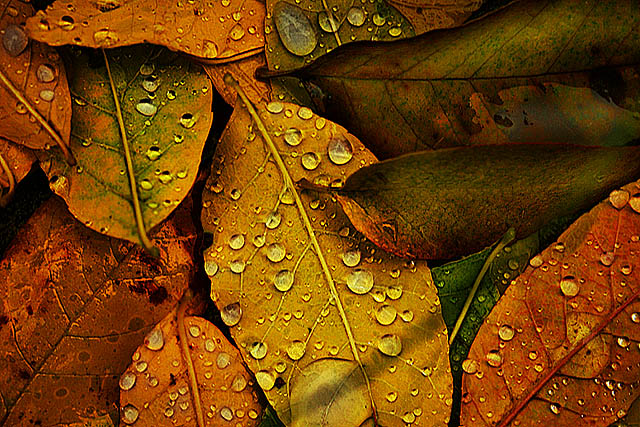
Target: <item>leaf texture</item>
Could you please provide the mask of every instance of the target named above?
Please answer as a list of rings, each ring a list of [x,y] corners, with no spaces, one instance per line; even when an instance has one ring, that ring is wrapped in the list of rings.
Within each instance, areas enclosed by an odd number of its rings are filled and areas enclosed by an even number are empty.
[[[638,268],[638,231],[640,227],[640,188],[635,182],[611,193],[609,198],[584,215],[559,237],[558,241],[531,260],[530,265],[502,297],[482,327],[464,363],[462,425],[516,425],[526,426],[543,424],[560,426],[579,425],[605,426],[625,416],[631,404],[638,396],[638,381],[640,361],[638,350],[640,313],[639,288],[635,273]]]
[[[4,367],[0,382],[0,424],[7,426],[27,425],[68,424],[113,413],[118,397],[118,378],[130,361],[130,356],[149,330],[170,311],[187,287],[192,275],[195,230],[187,213],[183,212],[159,228],[155,241],[163,258],[154,259],[132,244],[100,235],[86,228],[72,217],[58,198],[52,198],[41,207],[25,226],[0,264],[0,366]]]
[[[22,180],[27,175],[36,159],[35,155],[30,150],[0,138],[0,154],[8,166],[11,174],[16,184]],[[8,189],[10,184],[10,178],[4,170],[0,167],[0,188],[4,189]]]
[[[528,134],[540,134],[545,122],[550,122],[548,133],[554,136],[558,127],[564,127],[561,138],[578,140],[583,130],[574,128],[575,121],[589,123],[592,110],[599,109],[597,128],[607,137],[609,129],[622,121],[608,122],[611,109],[626,116],[640,111],[635,99],[640,88],[638,69],[640,65],[640,9],[634,0],[583,1],[579,0],[544,1],[524,0],[456,29],[428,33],[415,38],[384,44],[359,44],[344,46],[294,74],[313,86],[318,102],[331,118],[347,127],[382,159],[413,151],[462,145],[495,143],[505,141],[530,142]],[[558,85],[566,91],[581,93],[577,101],[560,100],[552,93]],[[629,142],[628,135],[638,138],[637,113],[630,122],[631,128],[622,132],[626,137],[617,143]],[[618,107],[606,106],[611,101]],[[538,128],[526,128],[532,123]],[[534,142],[554,142],[539,139]],[[617,107],[631,112],[620,112]]]
[[[135,185],[145,232],[149,231],[167,217],[186,196],[195,181],[202,152],[212,121],[211,102],[211,84],[201,67],[162,48],[133,47],[110,51],[107,55],[122,114],[122,120],[131,155],[133,177],[129,175],[118,114],[103,57],[86,52],[74,51],[74,74],[71,84],[73,96],[73,134],[71,143],[78,165],[71,167],[58,156],[40,155],[44,169],[50,180],[52,189],[66,201],[72,214],[89,227],[101,233],[139,243],[142,239],[136,221],[135,198],[131,190],[131,178]]]
[[[212,297],[247,363],[282,421],[291,426],[330,425],[350,426],[375,421],[382,425],[443,425],[448,420],[451,403],[451,379],[448,363],[446,333],[435,288],[427,264],[407,262],[376,249],[353,229],[331,195],[300,189],[292,183],[304,178],[317,183],[339,185],[349,173],[376,160],[353,136],[337,125],[313,114],[308,108],[277,102],[246,108],[239,102],[218,146],[212,174],[204,193],[202,219],[205,232],[213,233],[213,244],[204,251],[205,269],[212,281]]]

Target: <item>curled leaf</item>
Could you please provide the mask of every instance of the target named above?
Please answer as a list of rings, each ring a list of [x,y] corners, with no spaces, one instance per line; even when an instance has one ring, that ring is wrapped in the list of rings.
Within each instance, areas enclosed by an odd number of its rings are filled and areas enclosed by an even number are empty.
[[[0,207],[7,203],[11,198],[16,186],[26,175],[30,171],[32,166],[36,159],[30,150],[0,138]]]
[[[640,372],[640,354],[638,350],[640,313],[640,289],[633,273],[639,268],[638,251],[640,223],[639,186],[635,182],[613,192],[609,198],[584,215],[558,238],[556,243],[531,259],[529,267],[515,281],[498,302],[479,332],[464,363],[462,425],[584,425],[605,426],[625,416],[631,404],[638,397],[637,382]]]
[[[84,419],[113,414],[118,397],[118,377],[130,361],[130,356],[149,330],[171,310],[187,287],[192,275],[195,232],[188,213],[177,214],[160,228],[154,239],[162,257],[153,259],[143,250],[130,243],[106,237],[89,230],[72,217],[58,198],[52,198],[41,207],[22,230],[0,264],[0,366],[4,367],[0,382],[0,423],[8,426],[23,425],[24,419],[35,425],[53,420],[60,424],[80,422]]]
[[[451,379],[448,363],[446,334],[435,289],[426,263],[410,263],[378,250],[353,230],[336,201],[330,195],[298,188],[294,183],[304,178],[317,183],[340,185],[349,173],[376,160],[357,139],[335,124],[313,114],[308,108],[286,103],[275,102],[254,107],[243,94],[217,148],[212,175],[204,192],[202,220],[205,232],[213,233],[213,244],[204,251],[205,270],[212,281],[212,296],[252,372],[285,425],[357,425],[366,420],[384,425],[404,425],[405,421],[429,425],[443,425],[449,417],[451,402]]]
[[[74,56],[74,76],[71,82],[73,98],[73,133],[71,142],[78,164],[72,168],[56,156],[41,155],[43,168],[49,177],[52,189],[66,201],[71,212],[88,227],[105,234],[139,243],[144,243],[142,236],[166,218],[186,196],[195,180],[203,147],[212,122],[211,101],[211,85],[202,68],[162,48],[133,47],[110,51],[106,55],[110,72],[108,74],[103,55],[92,56],[87,51]]]

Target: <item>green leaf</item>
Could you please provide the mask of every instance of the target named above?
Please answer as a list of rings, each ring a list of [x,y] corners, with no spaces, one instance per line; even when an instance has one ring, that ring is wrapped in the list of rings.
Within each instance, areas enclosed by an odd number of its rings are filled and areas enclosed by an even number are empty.
[[[594,145],[609,144],[622,145],[640,137],[640,76],[640,9],[634,0],[583,1],[562,0],[554,1],[527,0],[518,2],[493,14],[456,29],[428,33],[415,38],[381,44],[352,44],[341,47],[294,74],[315,87],[320,111],[324,108],[328,117],[347,127],[382,159],[413,151],[463,145],[514,142],[575,142]]]
[[[168,216],[186,196],[195,180],[203,147],[211,125],[211,85],[201,66],[193,64],[177,54],[160,47],[141,46],[112,50],[105,54],[82,50],[72,50],[74,75],[71,80],[73,111],[71,147],[78,165],[71,167],[52,151],[40,155],[53,190],[64,199],[73,215],[89,227],[104,234],[138,243],[144,243],[146,233]],[[110,74],[105,66],[105,58],[109,65]]]

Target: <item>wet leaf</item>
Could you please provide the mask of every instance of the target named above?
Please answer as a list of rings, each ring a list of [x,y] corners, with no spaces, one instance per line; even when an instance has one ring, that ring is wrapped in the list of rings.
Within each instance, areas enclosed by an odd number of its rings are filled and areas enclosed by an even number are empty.
[[[412,25],[417,34],[422,34],[435,29],[452,28],[461,24],[475,11],[482,5],[483,0],[447,0],[443,1],[423,0],[387,0],[387,2],[395,7]]]
[[[284,427],[284,424],[278,419],[277,415],[273,409],[269,405],[265,410],[259,426],[262,427]]]
[[[636,385],[639,374],[640,356],[638,349],[640,312],[639,291],[635,273],[638,268],[638,231],[640,227],[637,199],[640,189],[636,182],[611,193],[610,197],[583,216],[559,237],[558,241],[531,260],[530,265],[510,287],[487,318],[471,348],[468,361],[464,361],[462,425],[507,425],[511,422],[522,426],[539,425],[585,425],[604,426],[624,416],[638,394]]]
[[[248,365],[282,421],[291,426],[326,425],[357,426],[374,416],[381,425],[402,425],[406,422],[440,426],[448,420],[451,402],[451,384],[445,328],[428,267],[424,262],[408,263],[374,248],[364,237],[353,231],[337,203],[330,195],[298,188],[294,183],[303,178],[319,183],[338,185],[352,172],[376,160],[359,141],[335,124],[313,114],[307,107],[275,102],[246,109],[239,101],[217,149],[212,175],[204,192],[202,221],[205,232],[213,233],[213,244],[204,251],[205,270],[212,280],[212,297]]]
[[[608,192],[640,175],[640,147],[589,147],[559,144],[512,144],[464,147],[415,153],[365,167],[350,176],[343,187],[337,191],[340,203],[354,226],[380,247],[402,256],[421,259],[451,259],[477,251],[499,239],[510,227],[514,227],[518,238],[531,234],[553,219],[570,215],[588,207],[604,197]]]
[[[52,189],[66,201],[71,212],[88,227],[105,234],[139,243],[145,243],[141,236],[165,219],[187,195],[195,180],[203,147],[212,122],[211,101],[211,84],[201,67],[163,48],[151,48],[143,46],[110,51],[107,56],[122,115],[118,114],[104,59],[101,53],[93,56],[88,52],[74,54],[74,75],[70,83],[73,96],[73,133],[71,143],[78,165],[71,167],[57,157],[42,157],[45,161],[43,167],[50,179]],[[131,171],[127,165],[125,144],[130,147]],[[138,226],[138,213],[136,201],[139,205],[140,221],[144,227]],[[126,133],[126,142],[122,139],[121,129]],[[132,196],[132,182],[137,194]],[[118,125],[122,116],[122,128]]]
[[[180,320],[175,310],[162,320],[148,335],[133,355],[131,364],[120,378],[120,403],[121,421],[126,425],[161,427],[166,426],[198,426],[197,419],[206,420],[208,426],[223,426],[240,424],[244,426],[257,426],[263,409],[258,401],[254,380],[244,366],[239,352],[213,324],[200,317],[182,315]],[[196,385],[192,383],[187,367],[190,362],[194,368]],[[192,387],[198,387],[199,406],[196,406]],[[182,338],[187,340],[188,354],[185,356]],[[182,319],[183,332],[179,332],[179,323]]]
[[[9,202],[16,185],[27,175],[36,159],[35,155],[28,149],[0,138],[0,207]]]
[[[74,1],[69,7],[67,2],[58,0],[28,21],[27,28],[31,37],[54,46],[70,44],[96,48],[110,48],[133,45],[146,42],[160,45],[198,57],[231,60],[248,52],[262,50],[264,45],[264,5],[256,0],[241,1],[222,0],[218,2],[188,2],[165,0],[151,2],[143,0],[128,0]]]
[[[457,29],[429,33],[415,38],[386,44],[352,45],[344,46],[294,74],[313,86],[320,107],[325,109],[329,117],[346,126],[382,159],[419,150],[463,145],[502,142],[560,142],[570,140],[591,143],[601,140],[620,145],[638,137],[640,78],[640,10],[634,0],[617,0],[577,2],[570,0],[551,1],[525,0]],[[542,136],[554,138],[550,140],[536,139]]]
[[[242,60],[216,65],[204,65],[205,70],[211,79],[214,86],[228,104],[234,106],[237,93],[223,82],[225,74],[231,74],[238,82],[249,98],[256,102],[269,101],[271,90],[268,83],[258,80],[254,76],[256,69],[265,65],[265,58],[263,54],[259,54]]]
[[[27,18],[33,15],[33,8],[31,4],[15,0],[3,0],[0,4],[0,38],[2,42],[0,49],[0,131],[0,137],[38,150],[59,145],[68,146],[71,126],[70,96],[64,66],[57,52],[52,48],[36,41],[30,41],[24,28],[24,24]]]
[[[112,413],[118,398],[118,378],[130,361],[130,356],[149,330],[170,311],[186,288],[192,276],[194,236],[195,231],[188,213],[183,211],[164,224],[155,235],[155,243],[159,249],[161,258],[151,258],[144,250],[129,243],[97,234],[76,221],[57,198],[52,198],[42,206],[23,228],[0,264],[0,365],[4,368],[0,380],[0,422],[7,426],[44,424],[54,419],[58,423],[74,423]]]

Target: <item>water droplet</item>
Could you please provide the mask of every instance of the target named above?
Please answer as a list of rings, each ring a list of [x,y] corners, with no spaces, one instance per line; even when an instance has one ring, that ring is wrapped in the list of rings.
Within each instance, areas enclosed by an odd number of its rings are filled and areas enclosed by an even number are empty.
[[[168,90],[166,95],[169,100],[174,100],[176,97],[176,93],[173,89],[169,89],[171,90]]]
[[[155,65],[152,63],[144,63],[140,66],[139,71],[139,73],[144,76],[147,76],[152,74],[155,70]]]
[[[229,238],[229,242],[228,243],[231,249],[235,250],[239,250],[243,247],[245,243],[245,239],[244,235],[240,234],[234,234]]]
[[[307,170],[313,170],[317,168],[319,166],[320,162],[320,158],[316,153],[312,152],[307,152],[302,155],[301,160],[302,166]]]
[[[235,41],[242,39],[245,34],[245,31],[240,22],[232,27],[229,33],[230,38]]]
[[[216,360],[216,364],[219,369],[223,369],[230,365],[231,363],[231,356],[227,353],[223,352],[218,355],[218,356]]]
[[[393,27],[388,30],[388,34],[393,37],[397,37],[401,35],[402,33],[402,29],[399,27]]]
[[[377,26],[382,26],[386,24],[386,19],[379,14],[380,13],[375,13],[372,18],[373,23]]]
[[[414,317],[414,313],[410,310],[406,310],[401,313],[400,312],[400,317],[401,317],[403,321],[408,322],[412,321]]]
[[[48,89],[44,89],[39,92],[39,96],[43,101],[47,102],[51,102],[55,97],[55,92],[52,90]]]
[[[144,90],[151,93],[155,92],[159,86],[159,80],[156,78],[152,76],[146,76],[142,81],[142,86]]]
[[[279,262],[283,260],[286,254],[286,250],[285,250],[284,246],[278,243],[273,243],[267,247],[266,254],[268,259],[272,262]]]
[[[295,199],[293,194],[291,190],[287,187],[280,195],[280,202],[286,205],[292,205],[295,203]]]
[[[316,47],[318,40],[317,36],[310,21],[301,8],[285,2],[279,2],[275,4],[274,13],[274,17],[275,25],[281,40],[285,48],[294,55],[303,56],[310,54]]]
[[[205,261],[204,265],[206,274],[211,277],[215,275],[218,271],[218,267],[219,268],[217,263],[211,260],[205,260]]]
[[[348,10],[347,15],[347,19],[350,24],[354,26],[359,27],[363,25],[366,19],[364,9],[357,7],[353,7]]]
[[[280,225],[282,218],[281,214],[277,211],[274,211],[269,213],[265,221],[265,226],[269,229],[274,229],[276,228]]]
[[[568,297],[575,297],[579,292],[580,288],[577,280],[572,276],[566,276],[562,278],[560,283],[560,287],[563,294]]]
[[[631,318],[632,322],[636,323],[640,323],[640,313],[636,312],[635,312],[631,314]]]
[[[169,418],[173,416],[174,415],[174,411],[173,408],[169,407],[167,407],[164,412],[164,415]]]
[[[139,414],[139,410],[134,406],[130,404],[129,404],[122,408],[122,421],[127,424],[132,424],[136,422],[138,418]]]
[[[294,340],[287,348],[287,354],[292,360],[296,361],[301,359],[304,355],[306,351],[306,346],[304,342],[299,340]]]
[[[345,252],[342,256],[342,260],[344,264],[348,267],[353,267],[357,266],[360,262],[361,258],[361,252],[358,250],[352,250]]]
[[[286,292],[290,290],[293,284],[294,280],[294,275],[291,271],[287,270],[280,270],[275,276],[274,281],[274,285],[276,289],[282,292]]]
[[[558,405],[554,404],[550,404],[550,410],[553,414],[557,414],[556,415],[560,413],[560,407]]]
[[[406,423],[412,423],[414,422],[416,418],[413,412],[407,412],[402,416],[402,420]]]
[[[152,161],[153,161],[157,160],[160,156],[161,155],[160,148],[156,146],[151,146],[147,151],[145,154],[148,159]]]
[[[305,120],[308,120],[312,118],[313,117],[313,113],[312,110],[306,107],[300,107],[297,114],[298,114],[299,117]]]
[[[638,193],[633,195],[629,202],[630,207],[637,213],[640,213],[640,193]]]
[[[291,146],[296,146],[300,144],[302,140],[302,133],[299,129],[295,128],[290,128],[285,131],[284,135],[284,139],[287,144]]]
[[[249,352],[254,359],[258,360],[262,359],[266,356],[267,352],[267,347],[265,343],[261,342],[255,342],[249,346]]]
[[[9,24],[4,30],[3,40],[3,45],[5,49],[11,56],[16,57],[20,55],[24,51],[27,46],[28,42],[28,38],[25,32],[19,25]]]
[[[332,14],[328,14],[323,11],[318,14],[318,24],[322,30],[329,33],[333,33],[337,31],[340,25],[340,23]]]
[[[153,105],[151,100],[147,98],[140,100],[136,105],[136,110],[141,114],[145,116],[152,116],[157,112],[157,108],[154,104]]]
[[[275,377],[268,371],[263,370],[256,373],[256,379],[259,385],[263,390],[268,391],[272,389],[275,384]]]
[[[51,82],[56,78],[55,73],[53,69],[50,65],[46,64],[42,64],[37,68],[36,73],[37,78],[40,82],[47,83]]]
[[[380,352],[388,356],[396,356],[400,354],[402,349],[402,344],[400,339],[397,335],[393,334],[387,334],[378,339],[378,348]]]
[[[234,379],[231,386],[231,389],[236,392],[240,392],[244,390],[246,388],[247,382],[245,378],[241,375],[237,375]]]
[[[467,359],[463,361],[462,366],[463,371],[469,374],[473,374],[477,372],[479,367],[477,362],[471,359]]]
[[[263,246],[265,242],[265,236],[263,235],[256,235],[255,237],[254,235],[253,242],[254,246],[259,248]]]
[[[392,285],[386,289],[386,294],[390,299],[395,300],[399,299],[402,295],[403,291],[401,286],[397,285]]]
[[[179,121],[181,126],[188,129],[193,127],[194,126],[196,122],[196,118],[190,113],[185,113],[180,117]]]
[[[353,149],[350,142],[342,136],[340,137],[335,137],[331,139],[328,145],[328,155],[331,161],[336,164],[341,165],[345,164],[349,162],[353,156]]]
[[[241,191],[238,189],[232,189],[230,192],[230,197],[234,200],[238,200],[241,196]]]
[[[271,102],[267,104],[266,108],[270,113],[277,114],[282,112],[284,108],[283,104],[279,102]]]
[[[390,392],[386,395],[386,399],[390,402],[394,402],[397,400],[398,394],[397,392],[393,391],[391,392]]]
[[[498,367],[502,365],[502,358],[498,351],[494,350],[493,350],[486,354],[486,360],[489,365],[493,367]]]
[[[532,360],[536,360],[538,356],[537,352],[533,351],[531,351],[528,355],[529,359]]]
[[[232,260],[229,265],[232,272],[238,274],[242,273],[244,270],[246,265],[244,261],[242,260]]]
[[[630,345],[630,341],[629,338],[625,337],[618,337],[617,340],[617,344],[622,348],[626,348]]]
[[[506,341],[508,341],[512,340],[515,335],[515,331],[511,326],[507,325],[502,325],[499,329],[498,334],[501,340]]]
[[[529,263],[532,267],[536,268],[540,267],[543,263],[544,262],[542,257],[539,255],[535,255],[529,262]]]
[[[600,262],[605,266],[610,266],[614,263],[615,256],[614,252],[607,252],[603,254],[602,254],[600,258]]]
[[[151,350],[157,351],[163,348],[164,342],[162,330],[158,328],[154,328],[145,338],[144,342],[146,347]]]
[[[242,317],[242,308],[240,307],[240,303],[235,302],[230,304],[223,308],[220,312],[220,316],[225,325],[230,326],[236,326]]]
[[[227,407],[223,407],[222,409],[221,407],[220,413],[221,417],[227,421],[231,421],[233,418],[233,413],[231,409]]]
[[[200,336],[201,330],[199,326],[195,325],[191,325],[189,328],[189,332],[192,337],[196,338]]]
[[[106,28],[104,28],[94,32],[93,37],[95,43],[100,47],[105,47],[103,48],[109,47],[114,45],[119,42],[119,37],[117,33]]]
[[[136,378],[137,378],[135,374],[131,372],[125,372],[121,377],[119,383],[120,388],[123,390],[130,390],[134,386],[136,382]]]
[[[146,361],[138,361],[135,366],[136,371],[140,372],[141,373],[147,370],[148,364]]]
[[[372,273],[367,270],[361,269],[357,269],[352,271],[347,278],[347,285],[349,289],[353,292],[357,294],[364,294],[370,291],[373,287],[374,282]]]
[[[386,326],[391,324],[395,321],[397,314],[396,309],[392,306],[385,304],[378,309],[376,313],[376,320],[382,325]]]
[[[622,209],[629,202],[630,196],[628,192],[624,190],[615,190],[610,193],[609,198],[610,203],[617,209]]]

